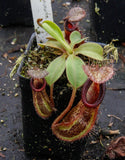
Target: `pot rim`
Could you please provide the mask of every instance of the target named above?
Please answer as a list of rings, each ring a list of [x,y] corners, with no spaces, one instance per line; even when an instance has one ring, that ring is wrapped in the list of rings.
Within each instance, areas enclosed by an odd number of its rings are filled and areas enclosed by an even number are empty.
[[[26,49],[24,53],[24,55],[27,55],[30,49],[32,44],[36,37],[36,33],[35,32],[33,33],[32,34],[30,38]],[[28,79],[30,78],[23,77],[20,73],[21,69],[23,65],[23,60],[24,62],[25,57],[24,57],[21,62],[21,63],[18,68],[17,73],[17,75],[21,77],[22,78]]]

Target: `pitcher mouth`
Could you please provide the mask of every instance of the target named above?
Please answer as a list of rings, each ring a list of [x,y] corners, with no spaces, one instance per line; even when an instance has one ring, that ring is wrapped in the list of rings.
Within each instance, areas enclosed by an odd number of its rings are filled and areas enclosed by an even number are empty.
[[[44,90],[46,86],[46,82],[45,78],[41,79],[43,80],[43,84],[39,79],[38,81],[39,85],[38,83],[38,87],[35,87],[33,83],[34,81],[33,77],[32,79],[31,77],[30,84],[30,85],[33,91],[34,89],[35,92],[39,92],[43,90],[43,88]]]
[[[65,20],[65,27],[67,31],[71,32],[77,29],[79,27],[73,23],[68,21],[69,20]]]
[[[89,103],[87,100],[87,95],[86,97],[88,90],[93,82],[93,80],[92,82],[89,78],[84,85],[82,89],[82,101],[86,107],[93,108],[98,106],[102,101],[104,97],[106,89],[106,84],[104,83],[99,84],[99,91],[100,89],[99,94],[97,98],[94,102],[95,103]]]

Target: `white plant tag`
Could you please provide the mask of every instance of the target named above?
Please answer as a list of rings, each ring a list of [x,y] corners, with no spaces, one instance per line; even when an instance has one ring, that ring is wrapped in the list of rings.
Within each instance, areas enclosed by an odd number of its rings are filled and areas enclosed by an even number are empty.
[[[47,32],[40,27],[37,23],[37,19],[41,19],[42,18],[44,20],[49,20],[53,21],[53,15],[52,11],[51,0],[30,0],[32,12],[34,25],[35,30],[36,34],[37,43],[42,42],[40,41],[45,42],[47,41],[46,38],[47,37],[49,36]]]

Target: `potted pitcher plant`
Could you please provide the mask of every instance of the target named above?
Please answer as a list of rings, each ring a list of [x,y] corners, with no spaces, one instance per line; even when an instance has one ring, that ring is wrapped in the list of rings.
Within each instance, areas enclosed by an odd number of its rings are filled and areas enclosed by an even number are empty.
[[[24,144],[26,152],[32,155],[40,156],[49,158],[50,157],[56,159],[80,159],[80,156],[83,150],[86,139],[84,138],[92,129],[96,121],[100,105],[104,97],[106,89],[106,82],[114,76],[114,63],[118,58],[117,50],[114,46],[112,42],[110,44],[103,46],[95,42],[88,42],[86,37],[82,33],[79,28],[79,22],[85,17],[85,11],[79,7],[73,7],[64,19],[64,32],[52,21],[40,19],[37,20],[38,25],[51,35],[46,43],[39,43],[40,48],[36,46],[34,41],[35,35],[33,34],[28,45],[26,52],[22,57],[24,58],[19,67],[18,71],[22,96],[23,120]],[[12,76],[13,71],[11,73]]]

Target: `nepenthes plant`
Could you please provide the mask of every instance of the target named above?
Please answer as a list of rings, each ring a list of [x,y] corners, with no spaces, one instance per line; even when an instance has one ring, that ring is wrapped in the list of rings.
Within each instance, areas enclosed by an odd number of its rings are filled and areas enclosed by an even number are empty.
[[[72,89],[71,97],[67,106],[61,114],[56,118],[52,124],[51,128],[53,133],[60,139],[64,141],[72,142],[76,140],[80,139],[86,136],[90,132],[93,127],[95,123],[100,105],[104,97],[106,88],[106,82],[113,77],[114,73],[114,69],[113,64],[116,59],[117,62],[117,50],[112,43],[103,47],[99,44],[94,42],[88,42],[81,32],[79,28],[79,21],[85,16],[85,12],[81,7],[72,8],[64,19],[64,32],[53,22],[46,20],[44,22],[41,18],[37,20],[38,25],[51,35],[46,43],[41,43],[38,45],[42,48],[47,46],[58,50],[58,52],[53,52],[55,58],[49,63],[47,68],[40,69],[36,68],[28,70],[28,73],[31,78],[30,84],[32,89],[34,106],[37,113],[41,118],[45,119],[49,118],[56,109],[54,102],[54,97],[53,93],[55,82],[62,76],[65,71],[66,77]],[[77,90],[81,90],[81,96],[79,101],[74,107],[74,101],[76,97]],[[46,86],[50,86],[50,96],[46,92]]]

